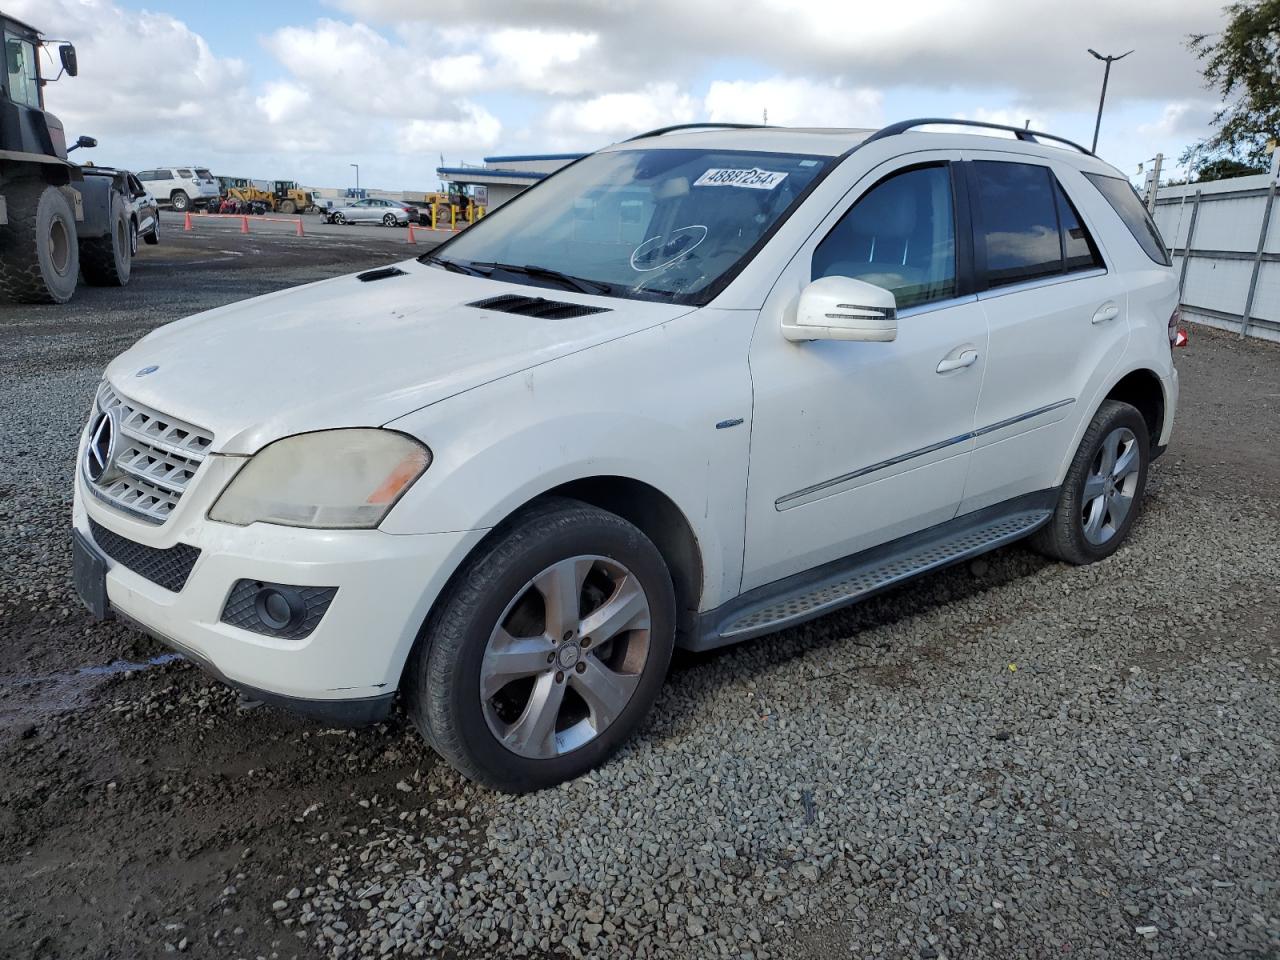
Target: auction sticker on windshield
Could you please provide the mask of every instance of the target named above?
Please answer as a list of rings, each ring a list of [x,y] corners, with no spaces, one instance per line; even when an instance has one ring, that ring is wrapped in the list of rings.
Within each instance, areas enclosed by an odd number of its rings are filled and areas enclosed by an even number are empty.
[[[770,171],[754,168],[740,169],[718,168],[706,170],[695,182],[693,186],[732,186],[771,190],[777,187],[786,177],[788,173]]]

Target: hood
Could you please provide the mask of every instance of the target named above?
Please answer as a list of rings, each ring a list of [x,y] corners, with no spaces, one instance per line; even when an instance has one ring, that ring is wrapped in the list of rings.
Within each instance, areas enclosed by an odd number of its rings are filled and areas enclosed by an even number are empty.
[[[305,431],[350,426],[376,426],[488,382],[691,313],[690,306],[594,296],[452,273],[411,260],[396,265],[405,274],[364,283],[353,274],[228,305],[160,327],[115,359],[107,368],[107,377],[120,394],[214,433],[213,452],[250,455],[274,439]],[[605,311],[568,319],[543,319],[467,306],[473,301],[508,293],[601,307]]]

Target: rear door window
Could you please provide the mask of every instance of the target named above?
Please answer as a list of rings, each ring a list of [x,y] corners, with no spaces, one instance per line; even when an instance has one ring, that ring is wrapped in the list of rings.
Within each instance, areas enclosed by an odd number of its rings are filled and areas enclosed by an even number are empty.
[[[1085,176],[1102,194],[1150,259],[1162,265],[1169,266],[1171,261],[1165,244],[1147,209],[1129,182],[1121,178],[1086,172]]]
[[[974,161],[972,165],[977,232],[975,250],[979,265],[985,261],[986,286],[993,287],[1019,283],[1061,273],[1063,269],[1063,255],[1051,172],[1044,166],[998,161]]]
[[[1055,183],[1055,195],[1061,228],[1063,249],[1065,257],[1067,272],[1103,268],[1104,264],[1092,237],[1081,220],[1074,206],[1063,190],[1060,184]]]

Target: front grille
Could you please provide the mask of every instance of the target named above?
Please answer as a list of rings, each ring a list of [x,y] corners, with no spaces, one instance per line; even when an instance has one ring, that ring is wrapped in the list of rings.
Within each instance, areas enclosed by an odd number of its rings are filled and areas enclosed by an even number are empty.
[[[99,548],[109,557],[140,576],[166,589],[176,593],[182,590],[200,554],[200,549],[186,544],[177,544],[169,548],[155,548],[138,543],[109,530],[90,518],[89,523],[92,536]]]
[[[101,483],[95,483],[86,475],[87,485],[97,497],[114,506],[155,524],[163,524],[178,503],[213,442],[212,434],[200,428],[168,416],[122,396],[105,382],[98,392],[94,415],[119,408],[120,435],[117,440],[113,476]]]

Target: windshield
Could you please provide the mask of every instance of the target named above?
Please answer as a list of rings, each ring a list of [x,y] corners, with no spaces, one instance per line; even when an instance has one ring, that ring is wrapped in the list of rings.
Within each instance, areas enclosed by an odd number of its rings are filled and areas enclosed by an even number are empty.
[[[585,290],[606,295],[696,303],[706,302],[737,272],[775,225],[780,223],[833,158],[777,153],[696,149],[653,149],[603,152],[589,156],[483,218],[425,261],[507,280]]]

